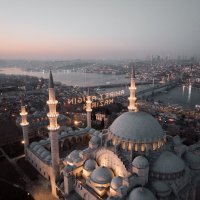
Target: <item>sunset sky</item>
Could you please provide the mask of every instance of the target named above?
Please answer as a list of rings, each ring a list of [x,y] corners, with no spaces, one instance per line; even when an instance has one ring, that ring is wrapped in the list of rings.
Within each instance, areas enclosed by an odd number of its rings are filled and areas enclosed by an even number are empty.
[[[175,57],[179,55],[193,56],[194,55],[200,56],[200,0],[70,0],[0,0],[0,58],[25,59],[74,59],[78,58],[82,59],[123,58],[145,58],[152,55],[159,55]]]

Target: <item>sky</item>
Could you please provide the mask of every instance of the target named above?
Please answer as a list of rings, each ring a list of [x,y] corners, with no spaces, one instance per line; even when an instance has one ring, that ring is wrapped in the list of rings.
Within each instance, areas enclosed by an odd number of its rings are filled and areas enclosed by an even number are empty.
[[[157,55],[174,57],[181,56],[200,56],[200,0],[0,0],[0,58],[3,59],[97,59],[106,59],[145,58]]]

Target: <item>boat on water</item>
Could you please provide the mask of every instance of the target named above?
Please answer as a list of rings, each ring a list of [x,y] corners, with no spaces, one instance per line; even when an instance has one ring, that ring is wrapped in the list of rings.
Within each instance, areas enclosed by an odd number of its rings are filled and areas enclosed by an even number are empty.
[[[198,105],[195,105],[195,109],[200,110],[200,105],[196,104]]]

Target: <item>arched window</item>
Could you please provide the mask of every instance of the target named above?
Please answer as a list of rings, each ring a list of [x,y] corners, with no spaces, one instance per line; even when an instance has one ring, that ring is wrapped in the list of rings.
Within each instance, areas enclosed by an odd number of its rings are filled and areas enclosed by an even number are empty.
[[[153,150],[156,150],[157,148],[157,142],[154,142],[153,145]]]
[[[138,151],[138,144],[135,144],[134,147],[134,151]]]
[[[141,144],[141,151],[144,152],[145,150],[145,144]]]

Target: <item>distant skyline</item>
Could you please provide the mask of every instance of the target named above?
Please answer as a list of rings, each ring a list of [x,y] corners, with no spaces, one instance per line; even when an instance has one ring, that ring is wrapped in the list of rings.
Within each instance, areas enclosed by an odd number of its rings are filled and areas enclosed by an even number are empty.
[[[200,56],[200,0],[170,0],[166,1],[162,0],[98,0],[57,0],[0,0],[0,24],[1,28],[0,35],[0,59],[104,59],[144,59],[153,55],[168,56],[172,57],[183,56]]]

